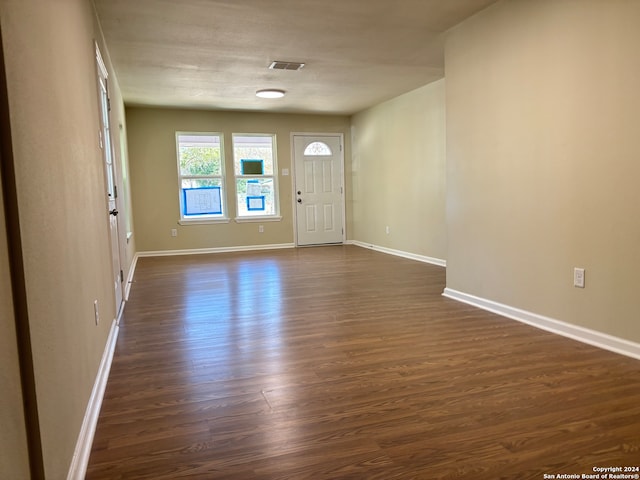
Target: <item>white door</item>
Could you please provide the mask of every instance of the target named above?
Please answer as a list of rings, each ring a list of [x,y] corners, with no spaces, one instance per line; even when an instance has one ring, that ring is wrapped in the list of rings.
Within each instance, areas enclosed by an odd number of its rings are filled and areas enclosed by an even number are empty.
[[[338,135],[294,135],[295,181],[296,223],[297,246],[342,243],[344,239],[344,202],[342,136]]]
[[[96,45],[96,56],[98,67],[98,72],[100,103],[101,124],[100,139],[100,145],[103,150],[103,156],[105,164],[106,188],[108,204],[108,211],[110,226],[110,233],[111,253],[113,269],[113,282],[115,297],[115,301],[116,315],[119,315],[123,300],[122,287],[122,275],[119,248],[117,196],[117,190],[115,186],[115,178],[114,161],[110,127],[108,87],[107,80],[107,72],[98,49]]]

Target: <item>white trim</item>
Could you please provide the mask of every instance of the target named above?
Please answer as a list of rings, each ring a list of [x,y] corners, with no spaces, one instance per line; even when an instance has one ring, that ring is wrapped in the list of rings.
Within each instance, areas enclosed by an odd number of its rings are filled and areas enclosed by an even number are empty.
[[[126,281],[125,292],[125,301],[126,303],[129,299],[130,292],[132,283],[133,283],[133,279],[139,255],[136,253],[133,258],[132,262],[130,266]]]
[[[292,243],[288,243],[286,244],[254,245],[250,246],[242,246],[226,247],[210,248],[194,249],[174,250],[148,251],[138,252],[136,257],[176,256],[181,255],[211,254],[213,253],[225,253],[251,251],[282,249],[293,248],[296,246]]]
[[[96,59],[98,66],[100,74],[106,79],[108,78],[108,70],[103,60],[103,58],[98,44],[97,41],[94,41],[96,55]]]
[[[640,344],[631,341],[579,326],[499,303],[448,288],[444,289],[443,296],[471,305],[544,330],[584,343],[636,359],[640,359]]]
[[[67,480],[83,480],[85,476],[101,406],[115,349],[119,329],[118,324],[118,320],[113,320],[110,332],[105,347],[94,385],[89,400],[67,477]]]
[[[265,216],[237,217],[233,220],[237,223],[250,223],[271,222],[281,222],[283,217],[279,215],[274,216]]]
[[[196,225],[223,224],[228,224],[230,221],[230,219],[226,217],[214,218],[209,217],[209,218],[202,217],[200,218],[193,218],[187,219],[183,218],[177,221],[178,224],[183,226]]]
[[[350,240],[345,243],[380,252],[422,262],[444,267],[446,267],[446,260],[412,253],[389,248],[366,243],[354,240]]]

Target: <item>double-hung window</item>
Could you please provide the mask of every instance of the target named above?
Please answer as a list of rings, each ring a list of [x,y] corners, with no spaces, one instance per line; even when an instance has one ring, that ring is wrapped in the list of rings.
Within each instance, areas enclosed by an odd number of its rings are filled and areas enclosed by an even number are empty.
[[[209,221],[227,218],[225,203],[223,134],[217,133],[190,133],[176,132],[180,204],[180,217],[182,221]]]
[[[279,212],[277,182],[277,172],[275,140],[275,135],[269,134],[233,134],[232,138],[233,142],[234,162],[238,219],[257,217],[264,219],[269,217],[278,218]]]

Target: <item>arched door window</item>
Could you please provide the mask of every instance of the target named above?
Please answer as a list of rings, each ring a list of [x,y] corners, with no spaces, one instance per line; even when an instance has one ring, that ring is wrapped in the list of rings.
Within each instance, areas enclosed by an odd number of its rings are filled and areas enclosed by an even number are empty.
[[[330,148],[326,143],[318,141],[314,141],[316,142],[311,143],[305,148],[304,153],[305,156],[331,156],[332,152]]]

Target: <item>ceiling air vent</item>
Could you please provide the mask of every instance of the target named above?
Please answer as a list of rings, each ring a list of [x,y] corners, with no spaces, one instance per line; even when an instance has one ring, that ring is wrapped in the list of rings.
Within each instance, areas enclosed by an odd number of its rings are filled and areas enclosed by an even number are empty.
[[[269,67],[269,69],[276,70],[285,70],[296,71],[300,70],[304,67],[305,63],[278,61],[273,61]]]

